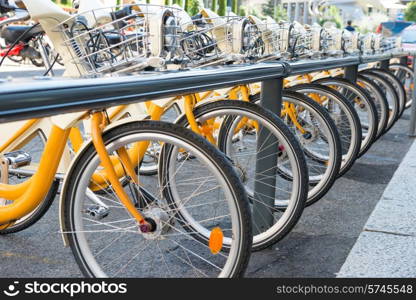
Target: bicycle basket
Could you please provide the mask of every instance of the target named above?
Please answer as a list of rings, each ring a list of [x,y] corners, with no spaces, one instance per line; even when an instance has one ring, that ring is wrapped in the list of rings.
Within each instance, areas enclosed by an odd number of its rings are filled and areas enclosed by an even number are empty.
[[[382,48],[382,35],[378,34],[373,34],[372,45],[372,46],[374,53],[378,53],[381,52]]]
[[[381,39],[381,43],[380,48],[382,53],[383,52],[393,51],[400,48],[401,47],[397,47],[397,38],[395,37],[384,37]]]
[[[351,32],[347,30],[344,30],[342,36],[342,46],[344,53],[351,55],[353,55],[358,54],[359,50],[359,33],[355,32]]]
[[[281,57],[280,40],[281,34],[282,36],[281,27],[273,19],[269,17],[265,20],[261,20],[254,16],[248,16],[248,22],[243,30],[243,49],[249,58],[257,60],[274,59]]]
[[[73,16],[58,26],[57,30],[63,34],[65,40],[64,44],[72,57],[72,63],[76,65],[80,76],[123,73],[137,71],[149,67],[162,68],[166,62],[173,58],[178,48],[177,39],[178,41],[179,22],[177,17],[178,9],[170,7],[146,4],[129,5],[101,8],[82,12]]]
[[[325,43],[326,33],[324,29],[320,26],[316,24],[315,24],[311,26],[305,24],[305,28],[310,35],[311,40],[310,45],[310,55],[316,57],[318,57],[325,53],[324,51],[325,49]]]
[[[240,60],[243,52],[243,37],[241,28],[244,28],[244,18],[233,16],[221,17],[204,8],[201,13],[186,22],[181,23],[182,32],[179,41],[180,48],[182,52],[182,56],[183,64],[190,67],[202,66],[218,64]]]
[[[236,62],[240,62],[256,60],[273,55],[276,55],[279,51],[278,37],[273,29],[278,25],[262,21],[254,16],[246,17],[231,16],[221,17],[208,9],[203,9],[199,14],[181,25],[183,32],[180,41],[181,49],[183,52],[183,58],[190,67]]]
[[[328,42],[327,45],[326,50],[326,54],[330,56],[338,56],[343,54],[343,30],[341,30],[335,27],[330,27],[332,28],[327,28],[325,29],[327,36],[326,38]]]
[[[360,39],[361,50],[362,54],[368,54],[366,55],[373,54],[373,35],[372,33],[368,33],[366,34],[361,36]]]
[[[292,23],[292,24],[284,22],[285,23],[281,23],[282,31],[281,44],[281,48],[282,54],[287,58],[299,58],[308,57],[312,55],[311,48],[312,50],[312,32],[308,30],[303,26],[297,22]]]

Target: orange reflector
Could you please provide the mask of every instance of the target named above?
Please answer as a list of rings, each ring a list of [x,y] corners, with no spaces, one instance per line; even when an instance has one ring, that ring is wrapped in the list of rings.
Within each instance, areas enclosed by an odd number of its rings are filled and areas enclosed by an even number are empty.
[[[223,246],[223,238],[224,238],[222,230],[218,227],[215,227],[211,232],[209,242],[209,247],[211,251],[214,255],[218,254],[221,250]]]

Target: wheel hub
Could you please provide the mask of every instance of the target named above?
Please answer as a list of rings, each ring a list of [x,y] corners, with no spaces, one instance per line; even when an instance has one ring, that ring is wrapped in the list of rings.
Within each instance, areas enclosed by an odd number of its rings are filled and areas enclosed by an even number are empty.
[[[143,216],[144,216],[147,223],[146,225],[140,225],[139,230],[142,234],[145,239],[151,240],[162,239],[165,234],[171,230],[172,223],[172,219],[166,211],[159,207],[152,207],[147,209],[143,212]]]
[[[306,132],[299,137],[300,141],[302,145],[306,145],[311,143],[315,141],[318,136],[318,129],[314,126],[309,126],[305,127]]]

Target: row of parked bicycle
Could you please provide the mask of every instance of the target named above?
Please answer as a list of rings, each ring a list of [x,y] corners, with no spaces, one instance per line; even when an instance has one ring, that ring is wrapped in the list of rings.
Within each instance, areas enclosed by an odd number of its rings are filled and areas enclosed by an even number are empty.
[[[36,223],[50,207],[60,187],[60,218],[64,242],[69,244],[84,276],[140,277],[234,277],[243,275],[252,250],[261,250],[275,244],[287,235],[299,220],[305,207],[319,201],[328,191],[336,180],[351,168],[355,160],[369,150],[372,144],[390,129],[412,102],[413,71],[404,64],[391,64],[388,70],[370,66],[360,71],[356,82],[345,79],[341,68],[285,78],[280,116],[260,106],[261,84],[248,84],[159,100],[0,125],[1,178],[0,191],[0,234],[11,234],[25,229]],[[11,46],[34,36],[47,36],[53,51],[60,56],[68,77],[140,75],[143,71],[164,72],[183,69],[267,61],[303,59],[400,51],[399,42],[372,34],[362,36],[336,29],[264,20],[255,17],[219,16],[205,8],[196,16],[189,16],[182,8],[140,4],[133,4],[116,7],[102,7],[99,0],[76,1],[77,14],[70,15],[48,0],[22,0],[9,9],[39,22],[16,30],[11,26],[5,27]],[[47,65],[48,71],[58,59],[57,55]]]

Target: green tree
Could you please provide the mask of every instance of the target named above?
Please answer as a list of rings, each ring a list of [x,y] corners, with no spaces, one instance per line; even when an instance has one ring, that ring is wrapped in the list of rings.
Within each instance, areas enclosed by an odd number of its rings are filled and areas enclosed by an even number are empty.
[[[171,5],[171,0],[165,0],[164,3],[164,4],[168,6]]]
[[[217,12],[217,0],[212,0],[211,9],[213,12]]]
[[[227,12],[227,0],[219,0],[218,14],[218,15],[222,16],[226,16]]]
[[[411,1],[413,2],[408,3],[406,8],[405,11],[405,20],[408,21],[416,21],[416,3],[415,1]]]
[[[185,0],[184,6],[184,10],[188,12],[189,12],[190,4],[191,1],[189,0]]]
[[[266,16],[270,16],[272,18],[276,20],[282,20],[286,18],[286,13],[279,1],[275,0],[268,0],[266,3],[262,4],[262,14]]]
[[[252,15],[256,17],[261,18],[263,17],[262,13],[260,12],[255,8],[248,8],[248,15]]]
[[[235,12],[233,13],[238,14],[238,0],[232,0],[232,12]]]
[[[189,9],[186,11],[192,16],[198,14],[202,7],[200,0],[188,0],[189,2]]]
[[[246,10],[246,8],[242,6],[240,6],[238,15],[241,16],[245,16],[247,15]]]
[[[273,17],[274,15],[275,5],[276,1],[274,0],[268,0],[267,2],[262,4],[262,13],[266,16],[268,16]]]
[[[339,9],[335,6],[330,6],[323,18],[322,17],[319,21],[319,24],[322,25],[326,22],[334,22],[337,28],[341,28],[342,26],[342,18]]]

